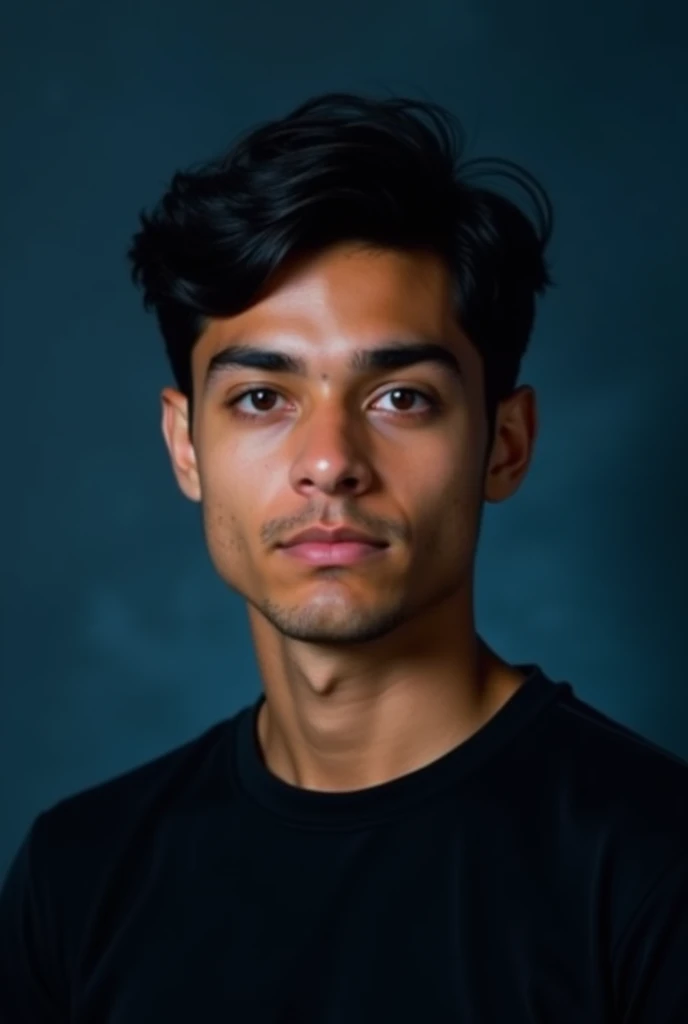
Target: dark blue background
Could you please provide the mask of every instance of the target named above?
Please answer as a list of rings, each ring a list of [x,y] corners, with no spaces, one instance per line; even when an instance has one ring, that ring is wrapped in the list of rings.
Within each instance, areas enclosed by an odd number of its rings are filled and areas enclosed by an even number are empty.
[[[199,510],[177,490],[160,431],[159,389],[172,381],[152,317],[145,317],[123,258],[140,207],[155,202],[175,168],[214,154],[248,125],[286,112],[312,94],[331,89],[404,92],[445,102],[464,120],[473,155],[502,155],[519,161],[542,179],[554,200],[558,223],[550,257],[559,286],[544,302],[522,377],[540,392],[541,432],[533,467],[521,491],[507,505],[488,507],[479,557],[478,626],[490,644],[509,659],[538,661],[551,676],[571,680],[578,695],[682,756],[688,756],[688,691],[685,678],[686,320],[688,21],[685,5],[611,0],[556,4],[543,0],[350,0],[345,4],[145,0],[108,3],[24,1],[3,14],[1,71],[3,100],[2,227],[3,589],[0,712],[0,872],[35,814],[52,802],[178,745],[255,698],[260,688],[243,601],[217,578],[206,553]]]

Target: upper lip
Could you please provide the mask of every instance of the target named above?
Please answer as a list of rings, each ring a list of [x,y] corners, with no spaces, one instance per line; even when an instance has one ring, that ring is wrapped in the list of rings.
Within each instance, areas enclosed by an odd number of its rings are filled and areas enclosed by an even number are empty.
[[[298,533],[279,546],[285,547],[307,542],[327,543],[332,544],[345,541],[361,542],[381,546],[386,546],[387,542],[358,530],[342,527],[334,529],[327,529],[320,527],[314,527]]]

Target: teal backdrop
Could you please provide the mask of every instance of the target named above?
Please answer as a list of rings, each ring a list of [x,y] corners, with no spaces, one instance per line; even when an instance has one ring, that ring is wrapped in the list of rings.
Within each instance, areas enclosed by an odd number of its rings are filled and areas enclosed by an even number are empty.
[[[160,430],[160,389],[172,381],[156,330],[129,281],[124,255],[140,208],[154,203],[174,169],[214,154],[251,123],[282,114],[314,93],[335,89],[406,93],[441,101],[462,117],[473,155],[501,155],[519,161],[539,177],[552,195],[557,218],[550,258],[558,285],[543,302],[522,377],[539,391],[541,431],[530,476],[512,501],[488,508],[478,558],[478,628],[501,654],[515,661],[536,661],[554,678],[570,680],[579,696],[677,754],[688,758],[688,684],[685,677],[687,384],[686,303],[688,49],[686,4],[632,0],[518,0],[348,0],[344,3],[147,0],[36,2],[6,5],[0,35],[4,155],[0,162],[2,239],[0,288],[3,436],[2,675],[0,685],[0,875],[35,815],[59,799],[165,752],[255,699],[260,687],[244,603],[215,574],[205,548],[199,508],[182,497],[173,478]]]

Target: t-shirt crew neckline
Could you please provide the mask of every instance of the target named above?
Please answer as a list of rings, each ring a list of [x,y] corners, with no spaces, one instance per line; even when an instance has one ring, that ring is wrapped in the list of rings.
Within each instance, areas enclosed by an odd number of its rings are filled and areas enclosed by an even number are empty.
[[[569,683],[554,683],[536,664],[521,664],[516,666],[526,677],[520,687],[502,707],[474,734],[431,763],[402,776],[361,790],[347,791],[314,791],[290,784],[273,774],[264,762],[257,734],[257,717],[265,698],[264,693],[236,717],[234,770],[240,790],[265,810],[294,824],[330,829],[344,829],[391,819],[412,809],[417,803],[428,799],[464,779],[503,747],[546,708],[571,690]]]

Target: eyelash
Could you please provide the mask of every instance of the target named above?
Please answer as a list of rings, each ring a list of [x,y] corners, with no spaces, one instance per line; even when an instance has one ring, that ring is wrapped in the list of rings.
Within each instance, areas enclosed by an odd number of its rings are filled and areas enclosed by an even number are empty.
[[[237,404],[249,395],[259,392],[265,392],[280,395],[274,388],[264,387],[255,387],[246,390],[223,403],[226,407],[231,408],[236,417],[247,420],[255,420],[264,418],[272,413],[275,409],[254,413],[246,413],[236,409]],[[386,412],[385,415],[394,415],[418,417],[430,415],[439,409],[440,403],[436,398],[417,388],[403,386],[396,386],[383,393],[380,398],[396,391],[406,392],[421,396],[428,404],[429,408],[422,412]]]

